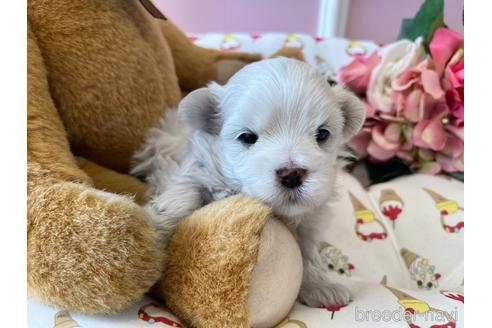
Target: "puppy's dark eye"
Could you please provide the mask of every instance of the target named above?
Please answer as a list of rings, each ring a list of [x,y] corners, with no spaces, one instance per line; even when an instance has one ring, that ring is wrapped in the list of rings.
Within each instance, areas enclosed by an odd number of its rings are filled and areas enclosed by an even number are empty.
[[[251,132],[244,132],[246,133],[242,133],[237,139],[246,144],[253,144],[257,142],[258,136],[255,134]]]
[[[316,139],[318,143],[322,143],[326,141],[329,137],[330,136],[330,132],[327,130],[322,128],[320,129],[319,129],[316,135]]]

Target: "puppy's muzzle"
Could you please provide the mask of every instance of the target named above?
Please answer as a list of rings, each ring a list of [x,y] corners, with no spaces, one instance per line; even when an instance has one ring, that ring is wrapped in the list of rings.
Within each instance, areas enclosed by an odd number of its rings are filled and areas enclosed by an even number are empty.
[[[279,182],[285,187],[293,189],[298,187],[302,185],[302,184],[306,178],[307,174],[307,170],[302,168],[282,168],[277,170],[276,171],[276,175]]]

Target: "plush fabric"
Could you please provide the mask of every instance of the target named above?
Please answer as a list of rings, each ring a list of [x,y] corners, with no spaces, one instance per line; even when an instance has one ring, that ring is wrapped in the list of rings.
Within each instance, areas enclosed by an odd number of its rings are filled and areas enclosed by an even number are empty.
[[[131,197],[133,197],[136,202],[141,205],[146,202],[145,193],[146,189],[144,184],[139,180],[132,176],[106,169],[103,167],[93,162],[83,158],[79,158],[77,162],[81,170],[83,170],[87,175],[91,177],[95,188],[101,190],[110,190],[115,193],[120,194],[125,194]]]
[[[234,196],[229,199],[219,201],[197,211],[179,225],[171,240],[168,250],[173,256],[167,261],[163,280],[154,287],[154,295],[164,295],[165,303],[181,318],[192,326],[197,327],[249,327],[249,314],[247,310],[248,293],[254,270],[263,228],[270,215],[270,210],[259,202],[242,196]],[[206,210],[206,217],[202,214]],[[255,208],[254,213],[250,208]]]
[[[294,234],[277,220],[272,219],[267,221],[261,235],[256,265],[248,295],[248,306],[251,326],[259,328],[271,327],[282,321],[293,305],[291,300],[296,298],[299,291],[302,280],[302,257],[299,249],[296,244]]]

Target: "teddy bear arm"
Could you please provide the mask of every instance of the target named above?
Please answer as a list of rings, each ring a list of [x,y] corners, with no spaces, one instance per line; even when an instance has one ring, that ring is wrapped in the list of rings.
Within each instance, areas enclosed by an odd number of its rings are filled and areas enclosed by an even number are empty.
[[[27,240],[27,282],[29,294],[46,303],[62,308],[88,313],[114,313],[130,306],[144,295],[161,275],[163,254],[158,244],[156,234],[144,210],[129,198],[92,188],[90,177],[78,167],[69,147],[64,128],[50,94],[45,66],[34,35],[29,28],[28,33],[28,147]]]
[[[230,52],[224,52],[216,50],[203,48],[193,44],[189,38],[170,21],[167,20],[160,23],[164,35],[167,40],[172,52],[181,89],[187,93],[203,86],[210,81],[216,81],[220,83],[226,82],[228,78],[238,70],[248,63],[260,60],[262,58],[260,54],[254,54]]]
[[[79,158],[78,161],[79,166],[91,179],[95,188],[100,190],[104,190],[109,192],[134,197],[137,204],[143,205],[146,201],[145,193],[146,189],[145,184],[136,178],[129,175],[120,173],[99,165],[85,158]]]
[[[28,50],[27,54],[28,58],[27,67],[28,86],[27,101],[27,127],[28,131],[27,148],[28,162],[37,164],[47,169],[51,172],[51,177],[63,180],[90,183],[90,179],[83,171],[79,169],[71,152],[63,124],[50,94],[46,70],[41,53],[38,47],[35,35],[28,26]]]

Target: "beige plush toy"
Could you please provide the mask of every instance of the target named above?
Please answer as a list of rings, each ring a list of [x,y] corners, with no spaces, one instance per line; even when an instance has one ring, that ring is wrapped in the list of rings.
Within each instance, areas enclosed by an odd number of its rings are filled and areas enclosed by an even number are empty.
[[[239,196],[214,203],[198,211],[180,225],[167,252],[158,247],[155,232],[140,204],[144,202],[144,184],[127,175],[129,159],[143,140],[149,128],[157,126],[164,111],[177,105],[182,95],[215,80],[221,83],[246,63],[261,59],[258,55],[216,51],[197,47],[169,21],[163,19],[149,0],[93,0],[81,1],[59,0],[28,0],[28,274],[28,292],[44,302],[62,308],[88,313],[116,313],[134,304],[162,277],[153,291],[189,325],[205,327],[223,327],[270,326],[283,319],[295,299],[301,278],[301,258],[295,241],[286,228],[270,218],[270,210],[258,202]],[[291,57],[300,55],[290,50]]]

